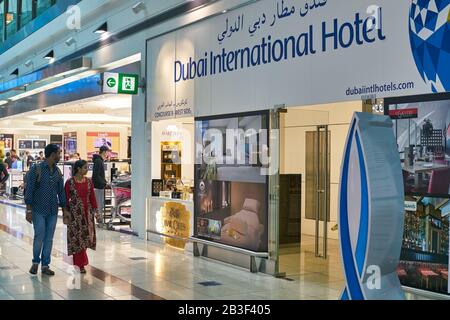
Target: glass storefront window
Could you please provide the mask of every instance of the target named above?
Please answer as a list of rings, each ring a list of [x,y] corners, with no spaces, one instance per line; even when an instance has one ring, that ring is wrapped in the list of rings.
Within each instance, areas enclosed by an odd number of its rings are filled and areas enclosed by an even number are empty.
[[[37,0],[36,3],[36,8],[37,16],[39,16],[41,14],[56,3],[56,0]]]
[[[23,27],[33,19],[33,4],[34,0],[22,0],[21,3],[20,24],[20,25],[19,29]]]
[[[18,10],[17,5],[17,1],[15,0],[7,0],[6,3],[6,13],[5,17],[6,21],[6,38],[8,38],[13,35],[17,32],[17,14]]]

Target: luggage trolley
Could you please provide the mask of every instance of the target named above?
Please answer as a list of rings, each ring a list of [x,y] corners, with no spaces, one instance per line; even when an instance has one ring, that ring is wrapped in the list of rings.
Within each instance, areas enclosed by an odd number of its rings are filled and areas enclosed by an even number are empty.
[[[111,215],[110,219],[107,223],[107,229],[113,229],[115,225],[131,224],[131,175],[121,175],[111,182],[111,187],[113,195],[113,205],[111,209]],[[120,223],[114,222],[115,219],[120,219]],[[124,209],[127,209],[128,213],[123,213]]]

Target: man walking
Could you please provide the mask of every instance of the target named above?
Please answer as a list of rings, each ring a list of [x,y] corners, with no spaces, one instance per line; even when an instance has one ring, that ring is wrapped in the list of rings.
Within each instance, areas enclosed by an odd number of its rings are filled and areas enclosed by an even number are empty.
[[[57,165],[61,158],[61,150],[56,144],[48,144],[45,149],[45,161],[33,166],[28,173],[26,178],[25,201],[27,206],[26,213],[26,220],[34,225],[33,257],[32,266],[29,272],[34,275],[37,274],[39,264],[41,263],[41,273],[47,275],[52,276],[56,273],[50,269],[51,254],[54,234],[57,222],[58,212],[58,204],[66,214],[66,201],[63,177]]]
[[[100,215],[99,223],[104,222],[104,210],[105,194],[105,190],[107,183],[105,176],[104,161],[106,160],[109,147],[102,145],[99,150],[99,154],[93,156],[93,171],[92,178],[94,186],[94,190]]]
[[[4,161],[4,162],[8,167],[8,169],[12,169],[12,165],[13,161],[11,155],[11,153],[9,152],[6,153],[6,157]]]

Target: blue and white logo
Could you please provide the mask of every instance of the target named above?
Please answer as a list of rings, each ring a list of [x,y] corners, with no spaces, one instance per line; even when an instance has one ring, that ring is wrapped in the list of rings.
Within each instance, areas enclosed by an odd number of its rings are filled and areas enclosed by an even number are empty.
[[[412,0],[409,19],[409,25],[411,46],[414,58],[419,72],[424,80],[430,87],[433,92],[443,92],[450,91],[450,0]]]
[[[355,113],[349,132],[342,162],[339,201],[339,215],[338,219],[340,246],[346,285],[341,298],[345,300],[360,300],[405,299],[396,271],[400,256],[403,232],[404,214],[404,192],[400,161],[393,129],[393,121],[387,116],[383,116],[366,113]]]

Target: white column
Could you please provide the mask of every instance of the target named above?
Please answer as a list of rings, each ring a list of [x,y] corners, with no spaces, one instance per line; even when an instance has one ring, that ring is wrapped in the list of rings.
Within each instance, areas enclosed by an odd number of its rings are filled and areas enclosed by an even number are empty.
[[[145,94],[139,88],[139,95],[133,96],[132,103],[132,165],[132,213],[131,226],[133,231],[138,233],[138,237],[146,240],[147,219],[146,204],[146,200],[151,194],[151,175],[150,170],[151,166],[150,147],[151,136],[150,123],[146,123],[145,114]],[[144,74],[144,66],[140,67],[142,71],[141,75]]]

